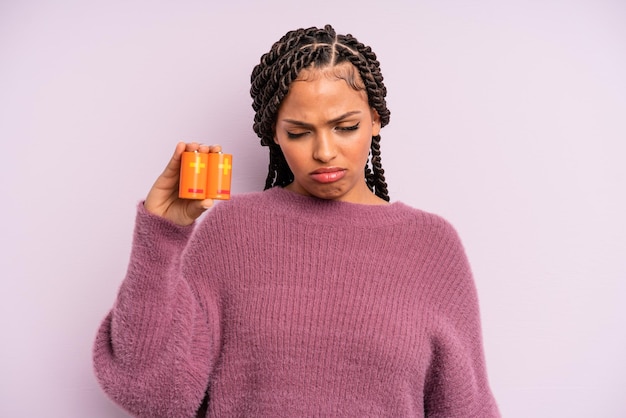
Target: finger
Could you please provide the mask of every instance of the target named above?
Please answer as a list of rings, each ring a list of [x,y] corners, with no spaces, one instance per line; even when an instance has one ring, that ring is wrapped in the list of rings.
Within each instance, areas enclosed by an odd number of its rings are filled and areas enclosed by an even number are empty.
[[[211,208],[213,205],[214,204],[214,200],[212,199],[204,199],[206,200],[199,201],[200,206],[205,210]]]
[[[186,144],[183,142],[179,142],[176,146],[173,154],[165,168],[162,175],[168,178],[175,177],[179,175],[180,170],[181,158],[182,154],[185,150]]]
[[[191,142],[186,144],[186,149],[184,149],[188,152],[195,152],[199,150],[200,146],[201,145],[197,142]]]
[[[191,219],[197,219],[199,216],[213,205],[213,199],[206,199],[201,201],[199,200],[189,202],[189,205],[187,207],[187,216]]]
[[[196,151],[202,153],[217,153],[221,152],[222,148],[220,145],[210,145],[202,144],[190,143],[192,144],[188,144],[187,149],[188,150]],[[197,149],[196,147],[197,144]]]

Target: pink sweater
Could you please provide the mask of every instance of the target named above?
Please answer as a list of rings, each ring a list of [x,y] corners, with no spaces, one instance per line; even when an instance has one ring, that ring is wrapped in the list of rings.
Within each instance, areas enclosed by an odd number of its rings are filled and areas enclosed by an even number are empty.
[[[219,203],[194,227],[180,227],[150,214],[139,206],[129,268],[112,310],[101,325],[94,347],[94,366],[100,383],[111,398],[138,417],[194,417],[207,392],[210,400],[206,416],[289,417],[335,416],[340,417],[498,417],[499,413],[488,384],[483,353],[476,290],[464,251],[455,231],[445,220],[397,202],[383,207],[319,200],[275,188],[264,192],[235,196],[231,201]]]

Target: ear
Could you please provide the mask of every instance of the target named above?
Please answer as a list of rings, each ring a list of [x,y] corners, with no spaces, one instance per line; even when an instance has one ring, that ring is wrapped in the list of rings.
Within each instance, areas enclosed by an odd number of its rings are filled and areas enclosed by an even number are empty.
[[[379,115],[377,111],[373,108],[371,108],[372,125],[372,136],[376,136],[380,134],[381,126],[380,116]]]

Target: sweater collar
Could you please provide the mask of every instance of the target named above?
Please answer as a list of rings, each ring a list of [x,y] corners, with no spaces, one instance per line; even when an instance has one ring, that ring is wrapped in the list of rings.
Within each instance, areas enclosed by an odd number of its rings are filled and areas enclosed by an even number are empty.
[[[297,216],[301,222],[373,227],[378,226],[383,226],[403,221],[415,214],[411,208],[400,202],[395,202],[388,205],[371,205],[323,199],[299,194],[280,187],[274,187],[265,191],[266,196],[270,197],[269,202],[274,212],[280,212],[280,216]]]

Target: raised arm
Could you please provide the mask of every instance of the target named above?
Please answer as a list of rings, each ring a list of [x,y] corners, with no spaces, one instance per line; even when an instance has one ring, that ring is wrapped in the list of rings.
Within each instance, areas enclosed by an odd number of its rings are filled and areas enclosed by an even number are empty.
[[[218,349],[220,334],[217,303],[207,303],[207,297],[201,305],[181,271],[181,256],[192,234],[193,222],[212,201],[184,201],[177,198],[178,170],[175,165],[180,164],[180,155],[189,145],[180,143],[176,148],[174,155],[163,173],[157,180],[144,204],[139,204],[138,208],[131,255],[127,273],[111,311],[101,324],[94,346],[93,358],[96,375],[103,389],[116,402],[137,417],[192,417],[201,404],[206,392],[210,374]]]

